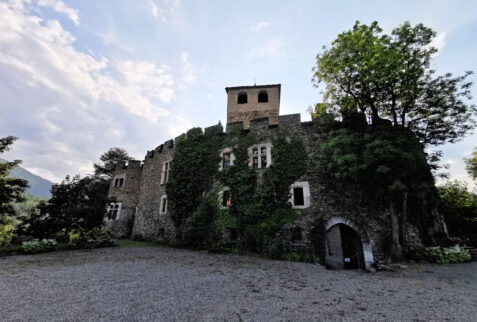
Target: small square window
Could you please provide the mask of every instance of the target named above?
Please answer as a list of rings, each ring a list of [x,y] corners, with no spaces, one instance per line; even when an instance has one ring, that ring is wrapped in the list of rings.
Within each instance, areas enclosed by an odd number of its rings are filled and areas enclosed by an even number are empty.
[[[120,187],[124,185],[124,178],[116,178],[114,181],[114,186],[116,187]]]

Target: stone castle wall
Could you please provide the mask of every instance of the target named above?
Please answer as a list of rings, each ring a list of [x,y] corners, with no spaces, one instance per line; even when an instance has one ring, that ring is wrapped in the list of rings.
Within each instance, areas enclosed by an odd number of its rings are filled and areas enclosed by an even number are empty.
[[[106,220],[106,227],[118,237],[123,237],[130,236],[136,212],[140,193],[140,189],[142,174],[141,162],[132,160],[126,165],[122,165],[116,168],[114,173],[113,173],[109,191],[109,197],[122,203],[119,218],[116,220]],[[124,185],[119,187],[114,187],[114,179],[119,177],[124,178]]]

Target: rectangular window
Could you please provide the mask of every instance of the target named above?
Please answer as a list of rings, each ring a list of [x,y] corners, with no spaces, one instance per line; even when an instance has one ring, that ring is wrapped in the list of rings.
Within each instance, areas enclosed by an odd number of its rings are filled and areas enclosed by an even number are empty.
[[[228,167],[231,165],[231,154],[229,153],[223,153],[223,159],[222,157],[223,164],[223,168]]]
[[[303,187],[295,187],[293,189],[294,205],[297,206],[304,206],[304,198]]]
[[[160,208],[160,212],[161,214],[165,214],[167,211],[167,196],[162,196],[161,201]]]
[[[261,168],[266,168],[267,164],[267,156],[265,155],[266,156],[261,156]]]
[[[124,185],[124,178],[116,178],[114,182],[114,186],[116,187],[120,187]]]
[[[161,184],[164,184],[168,182],[170,178],[171,166],[172,160],[168,160],[163,163],[162,173],[161,178]]]
[[[254,156],[252,162],[253,168],[255,169],[259,168],[258,157],[256,156]]]
[[[120,212],[121,208],[121,202],[116,202],[118,203],[111,203],[108,207],[106,216],[108,220],[117,220],[119,217]]]
[[[224,190],[222,196],[222,206],[225,208],[229,207],[231,203],[231,199],[230,192],[229,190]]]

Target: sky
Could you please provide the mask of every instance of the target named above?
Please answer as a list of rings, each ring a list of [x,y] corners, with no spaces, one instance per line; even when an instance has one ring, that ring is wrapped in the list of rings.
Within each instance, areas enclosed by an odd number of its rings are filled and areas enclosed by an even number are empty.
[[[92,164],[111,147],[123,147],[133,157],[142,160],[146,152],[193,127],[203,127],[226,122],[226,87],[281,83],[280,114],[301,113],[302,121],[310,120],[308,108],[323,100],[320,92],[311,82],[313,65],[323,46],[328,45],[342,32],[352,28],[356,20],[367,24],[377,20],[386,33],[406,21],[423,24],[434,29],[438,35],[433,43],[439,50],[431,66],[440,74],[450,72],[458,76],[469,70],[477,71],[477,1],[311,1],[277,1],[135,0],[0,0],[0,137],[13,135],[19,138],[3,158],[24,160],[22,166],[34,173],[58,183],[67,175],[93,173]],[[477,134],[472,134],[458,143],[440,146],[444,153],[443,162],[449,165],[450,178],[473,183],[465,170],[463,158],[468,157],[477,145]],[[477,96],[477,87],[473,84],[472,93]],[[476,82],[477,77],[472,74],[471,81]]]

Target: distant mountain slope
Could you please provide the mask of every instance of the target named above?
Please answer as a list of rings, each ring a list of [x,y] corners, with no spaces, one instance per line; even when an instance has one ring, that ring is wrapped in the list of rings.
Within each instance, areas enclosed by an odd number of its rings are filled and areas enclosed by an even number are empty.
[[[35,175],[27,170],[20,166],[16,166],[11,172],[11,176],[27,180],[30,186],[27,192],[32,195],[44,198],[50,198],[51,196],[50,189],[54,183],[39,176]],[[4,163],[8,161],[0,158],[0,163]]]

